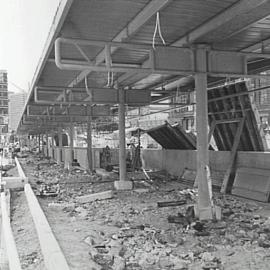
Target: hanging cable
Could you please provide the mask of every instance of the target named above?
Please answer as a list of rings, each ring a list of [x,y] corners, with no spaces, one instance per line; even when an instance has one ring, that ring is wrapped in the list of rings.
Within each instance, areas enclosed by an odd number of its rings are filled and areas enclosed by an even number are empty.
[[[86,76],[85,79],[85,85],[86,91],[90,99],[91,102],[92,100],[92,92],[89,88],[88,85],[88,81]]]
[[[107,83],[106,87],[112,87],[114,83],[114,73],[112,71],[108,71],[107,79]]]
[[[158,11],[156,14],[156,21],[155,28],[152,40],[152,46],[154,50],[155,48],[155,40],[157,32],[158,31],[160,39],[162,40],[163,45],[166,45],[165,39],[164,39],[161,31],[160,20],[160,16]]]

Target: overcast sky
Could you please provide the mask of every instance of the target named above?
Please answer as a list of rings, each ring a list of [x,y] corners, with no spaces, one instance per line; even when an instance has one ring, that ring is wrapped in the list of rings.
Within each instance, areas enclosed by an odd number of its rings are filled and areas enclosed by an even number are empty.
[[[41,54],[58,5],[61,0],[0,0],[1,13],[0,18],[0,69],[5,69],[8,71],[9,91],[21,91],[17,88],[28,90],[28,87],[32,80],[34,72]]]

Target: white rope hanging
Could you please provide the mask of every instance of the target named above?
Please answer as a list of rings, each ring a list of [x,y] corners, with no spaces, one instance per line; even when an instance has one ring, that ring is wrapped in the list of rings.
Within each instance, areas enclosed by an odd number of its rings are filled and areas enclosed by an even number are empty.
[[[91,102],[92,100],[92,91],[89,89],[88,84],[88,80],[86,76],[85,79],[85,85],[86,91],[90,99]]]
[[[160,16],[158,11],[156,14],[156,21],[155,28],[152,40],[152,46],[154,50],[155,48],[155,39],[157,34],[157,30],[158,31],[160,39],[162,40],[163,45],[166,45],[166,43],[163,37],[161,30],[160,21]]]

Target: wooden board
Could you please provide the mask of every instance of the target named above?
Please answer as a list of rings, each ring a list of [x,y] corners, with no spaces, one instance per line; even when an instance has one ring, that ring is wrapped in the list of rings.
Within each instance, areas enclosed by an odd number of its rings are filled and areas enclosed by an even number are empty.
[[[245,118],[243,129],[237,149],[237,151],[265,151],[265,140],[258,126],[258,118],[253,104],[250,99],[247,87],[245,82],[240,82],[238,83],[229,85],[208,90],[208,113],[209,125],[211,126],[212,122],[215,121],[221,123],[216,125],[213,134],[218,150],[223,151],[231,151],[233,148],[234,141],[237,132],[238,122],[233,120],[238,119]]]

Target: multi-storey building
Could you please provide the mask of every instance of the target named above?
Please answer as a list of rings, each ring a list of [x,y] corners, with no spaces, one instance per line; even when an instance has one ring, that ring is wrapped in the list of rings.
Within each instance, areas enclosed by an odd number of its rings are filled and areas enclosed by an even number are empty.
[[[262,78],[260,79],[254,79],[250,80],[249,84],[249,88],[252,89],[257,89],[264,88],[260,90],[255,92],[254,92],[253,96],[256,107],[258,109],[261,123],[264,129],[268,129],[269,131],[270,119],[270,79],[268,78]],[[264,72],[264,74],[270,74],[270,72]]]
[[[190,131],[195,131],[195,111],[196,107],[194,103],[195,103],[195,92],[190,92],[188,93],[181,93],[172,98],[172,102],[176,104],[184,104],[182,105],[173,105],[171,110],[170,113],[168,121],[172,123],[176,122],[181,124],[184,128],[185,130]]]
[[[17,128],[19,123],[21,114],[25,104],[27,97],[27,93],[25,92],[21,92],[19,93],[10,93],[9,96],[9,130],[12,131],[16,131]]]
[[[8,84],[7,71],[5,70],[0,70],[0,128],[1,140],[8,132]]]

